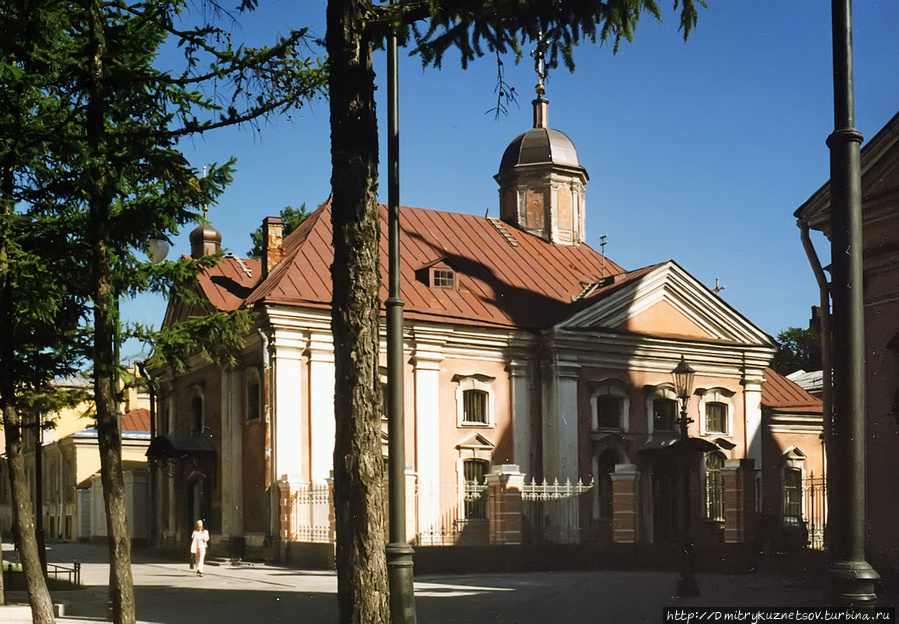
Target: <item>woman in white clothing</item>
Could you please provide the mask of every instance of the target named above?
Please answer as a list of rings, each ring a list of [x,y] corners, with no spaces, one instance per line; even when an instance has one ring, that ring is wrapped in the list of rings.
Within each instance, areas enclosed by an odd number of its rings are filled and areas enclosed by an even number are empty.
[[[207,545],[209,540],[209,533],[204,528],[202,520],[197,520],[195,529],[192,534],[191,539],[190,553],[195,556],[197,573],[197,576],[202,576],[204,568],[204,561],[207,549]]]

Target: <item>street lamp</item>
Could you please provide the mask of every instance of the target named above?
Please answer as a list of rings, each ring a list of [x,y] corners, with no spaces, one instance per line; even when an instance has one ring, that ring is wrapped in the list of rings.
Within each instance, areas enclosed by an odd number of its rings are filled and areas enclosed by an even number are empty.
[[[692,393],[695,371],[686,361],[683,354],[678,364],[672,372],[676,394],[681,403],[680,420],[679,456],[681,472],[682,499],[680,508],[681,570],[676,593],[679,597],[698,596],[700,592],[696,578],[693,553],[693,539],[691,521],[690,454],[688,446],[688,426],[691,421],[687,414],[687,406]]]

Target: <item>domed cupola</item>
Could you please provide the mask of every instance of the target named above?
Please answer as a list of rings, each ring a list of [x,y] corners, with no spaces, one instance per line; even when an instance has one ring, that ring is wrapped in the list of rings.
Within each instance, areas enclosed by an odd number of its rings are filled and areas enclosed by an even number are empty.
[[[195,259],[199,258],[205,255],[212,255],[218,253],[221,249],[222,236],[220,232],[209,223],[204,217],[203,222],[199,225],[190,233],[189,237],[191,248],[191,257]]]
[[[534,112],[534,127],[515,138],[506,149],[501,160],[499,171],[494,177],[500,186],[500,216],[503,221],[553,243],[577,245],[585,240],[584,223],[584,186],[588,179],[587,171],[581,166],[574,144],[564,133],[549,128],[547,123],[548,101],[544,97],[542,58],[538,63],[537,99],[533,100]]]

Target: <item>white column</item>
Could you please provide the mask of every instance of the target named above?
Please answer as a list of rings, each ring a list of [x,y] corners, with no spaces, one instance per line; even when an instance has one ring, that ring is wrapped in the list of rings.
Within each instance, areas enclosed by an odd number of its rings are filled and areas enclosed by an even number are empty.
[[[533,449],[532,430],[533,422],[532,417],[530,368],[527,363],[513,360],[510,364],[511,376],[511,394],[514,462],[520,467],[520,471],[526,475],[533,476],[531,461]]]
[[[275,329],[273,339],[274,346],[272,361],[274,386],[272,394],[271,427],[274,472],[273,481],[283,478],[293,481],[299,480],[302,473],[302,428],[301,424],[302,408],[302,355],[305,345],[300,333],[282,329]]]
[[[761,392],[763,379],[761,370],[750,376],[749,372],[744,376],[743,383],[744,405],[744,415],[746,423],[746,433],[747,457],[755,460],[755,467],[760,470],[762,466],[762,442],[761,438],[762,427]]]
[[[329,478],[333,469],[333,458],[336,430],[334,410],[335,375],[333,340],[330,334],[316,333],[311,336],[309,356],[310,427],[311,481],[315,483],[322,483]]]
[[[439,523],[440,491],[439,378],[440,365],[444,357],[439,345],[427,345],[417,344],[414,354],[415,422],[416,465],[419,483],[418,510],[418,531],[425,535],[436,529]]]
[[[544,395],[544,417],[543,421],[544,443],[543,458],[545,478],[549,480],[558,478],[561,483],[568,479],[574,484],[578,478],[577,390],[579,366],[573,363],[558,362],[547,367],[546,385],[547,391]]]

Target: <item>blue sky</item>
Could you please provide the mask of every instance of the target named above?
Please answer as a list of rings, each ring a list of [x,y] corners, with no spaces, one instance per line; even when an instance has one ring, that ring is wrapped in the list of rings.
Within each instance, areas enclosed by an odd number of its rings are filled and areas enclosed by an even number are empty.
[[[817,0],[710,0],[688,42],[684,43],[668,0],[663,24],[645,15],[631,44],[624,42],[616,56],[609,46],[584,45],[576,51],[577,72],[553,69],[547,82],[550,126],[568,134],[591,178],[586,188],[587,243],[598,248],[600,234],[608,235],[607,256],[630,270],[672,258],[710,288],[720,279],[723,299],[772,336],[790,326],[805,326],[818,292],[791,213],[829,177],[829,154],[824,141],[833,128],[830,3]],[[495,62],[488,56],[464,71],[451,53],[440,70],[422,69],[419,60],[400,51],[401,204],[498,217],[498,188],[493,178],[507,143],[530,126],[535,73],[529,57],[517,66],[507,58],[505,80],[516,88],[519,101],[498,119],[489,111],[495,104]],[[249,232],[286,205],[315,207],[330,195],[329,106],[323,98],[284,118],[272,119],[260,129],[230,129],[185,143],[183,148],[196,167],[237,157],[236,181],[208,214],[230,252],[244,256],[250,246]],[[899,1],[855,2],[854,27],[857,128],[869,139],[899,110]],[[324,37],[325,0],[262,0],[255,15],[242,19],[236,35],[257,43],[273,33],[303,26]],[[122,306],[126,318],[160,324],[165,310],[162,299],[144,298]],[[386,68],[383,53],[374,58],[379,84],[379,123],[386,129],[383,78]],[[175,240],[174,253],[188,253],[187,230]],[[824,264],[829,264],[829,246],[823,238],[815,241]],[[381,197],[386,201],[386,176]]]

